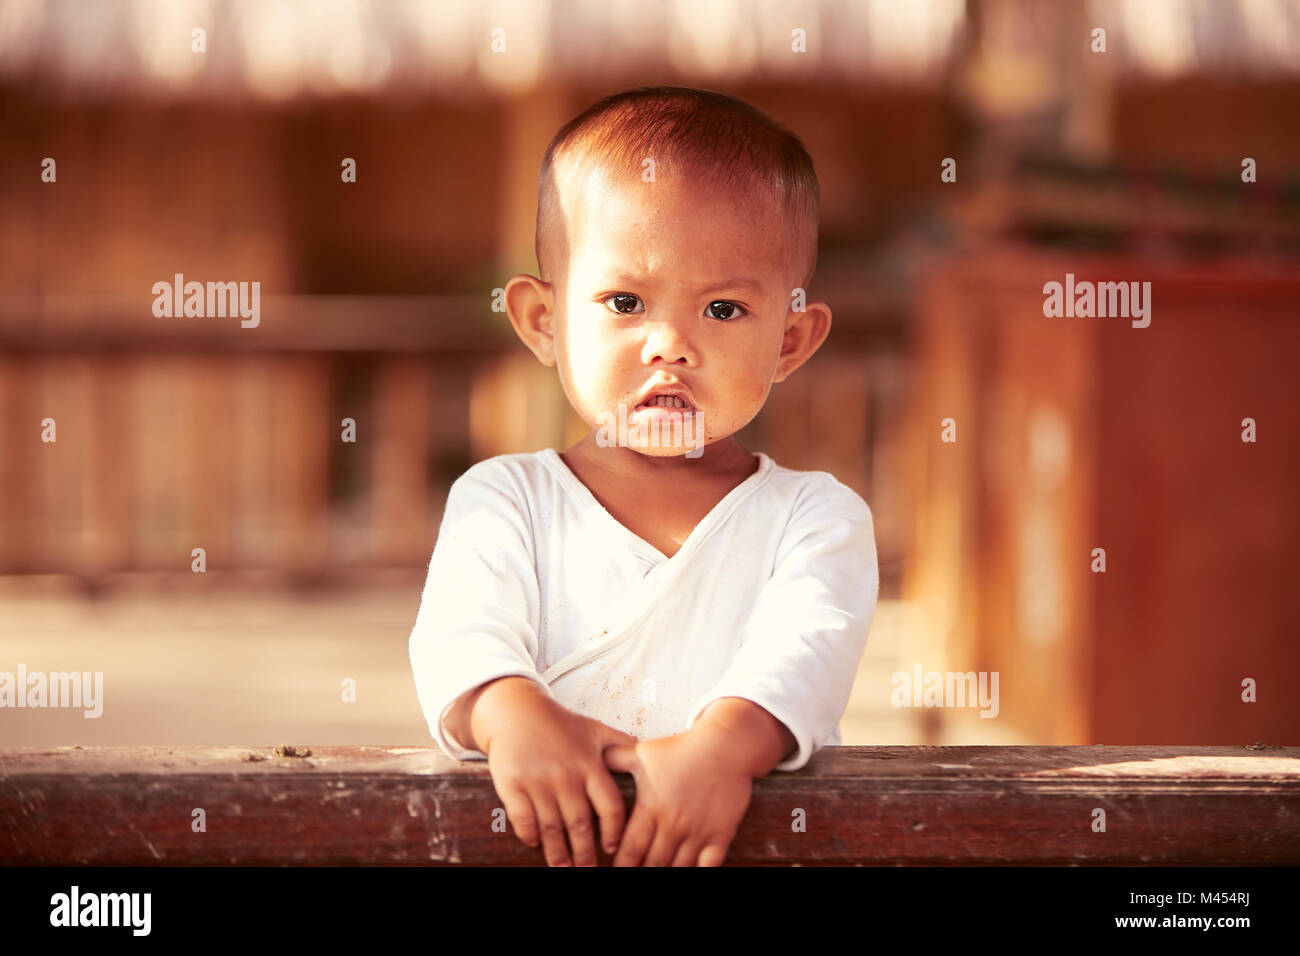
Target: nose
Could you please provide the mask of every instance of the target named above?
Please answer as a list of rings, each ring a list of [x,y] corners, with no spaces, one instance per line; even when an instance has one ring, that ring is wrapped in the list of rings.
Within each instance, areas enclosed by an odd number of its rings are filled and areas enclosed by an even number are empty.
[[[644,323],[646,335],[642,350],[642,359],[645,364],[650,365],[658,358],[672,365],[683,360],[689,365],[696,364],[696,354],[688,336],[676,318],[650,320]]]

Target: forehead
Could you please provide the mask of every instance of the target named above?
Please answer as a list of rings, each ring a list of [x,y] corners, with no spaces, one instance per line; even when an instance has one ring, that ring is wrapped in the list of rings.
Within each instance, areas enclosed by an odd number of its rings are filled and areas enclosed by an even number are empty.
[[[775,198],[754,190],[698,181],[688,177],[660,177],[656,182],[643,182],[638,174],[621,177],[597,168],[576,182],[563,204],[571,229],[573,263],[581,272],[608,271],[651,275],[662,270],[671,270],[675,279],[686,281],[692,273],[700,279],[749,277],[763,284],[783,285],[793,243],[793,225]]]

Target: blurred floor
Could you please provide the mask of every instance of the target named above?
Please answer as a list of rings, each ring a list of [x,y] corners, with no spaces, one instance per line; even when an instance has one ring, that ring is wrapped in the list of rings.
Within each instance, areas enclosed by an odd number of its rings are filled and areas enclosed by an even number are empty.
[[[152,576],[125,577],[99,598],[89,598],[65,577],[0,576],[0,670],[57,671],[104,672],[103,716],[91,720],[76,709],[6,709],[0,713],[0,746],[129,745],[433,745],[417,704],[407,656],[407,642],[419,604],[422,574],[371,575],[363,587],[306,593],[236,582],[172,580],[166,592]],[[897,670],[907,607],[898,601],[881,600],[842,727],[844,745],[924,743],[919,711],[889,707],[890,674]],[[947,721],[936,743],[1027,743],[1005,736],[1009,730],[968,710]],[[356,703],[342,701],[343,680],[356,681]]]
[[[920,631],[920,609],[912,602],[880,598],[878,602],[864,654],[859,667],[846,711],[840,723],[843,746],[890,745],[1028,745],[1044,742],[1028,739],[1006,720],[982,718],[977,709],[936,709],[898,708],[891,706],[892,675],[900,671],[910,674],[919,655],[914,651]],[[927,739],[925,726],[928,718],[933,738]]]

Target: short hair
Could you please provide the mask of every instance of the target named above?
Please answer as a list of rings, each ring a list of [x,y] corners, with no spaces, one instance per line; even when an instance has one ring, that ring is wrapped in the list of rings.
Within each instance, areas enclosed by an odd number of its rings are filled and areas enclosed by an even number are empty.
[[[802,227],[801,241],[806,250],[802,286],[809,284],[816,266],[820,195],[814,164],[799,137],[748,103],[728,95],[700,89],[668,86],[644,86],[614,94],[598,101],[558,130],[545,152],[539,175],[535,250],[542,279],[559,264],[559,189],[557,165],[572,172],[569,182],[578,182],[578,172],[597,166],[640,178],[644,158],[654,158],[656,171],[699,176],[707,183],[765,192],[777,201],[795,224]]]

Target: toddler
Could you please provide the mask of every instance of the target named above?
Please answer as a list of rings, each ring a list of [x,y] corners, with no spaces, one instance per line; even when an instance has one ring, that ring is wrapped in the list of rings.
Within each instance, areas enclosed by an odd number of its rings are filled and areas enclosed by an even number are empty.
[[[615,865],[720,865],[749,803],[753,781],[774,769],[798,771],[818,748],[834,744],[875,608],[878,572],[871,511],[861,497],[827,473],[790,470],[740,446],[734,434],[758,415],[772,387],[804,364],[828,336],[832,312],[804,295],[816,263],[819,191],[812,162],[796,136],[739,99],[701,90],[648,86],[607,97],[564,126],[544,153],[535,240],[540,277],[516,275],[505,285],[505,309],[520,338],[544,365],[556,368],[565,396],[590,430],[568,449],[500,455],[473,465],[451,487],[409,646],[420,705],[438,746],[457,759],[486,759],[508,819],[526,845],[542,845],[549,865],[596,864],[596,832]],[[610,771],[632,773],[637,794],[630,817]]]

